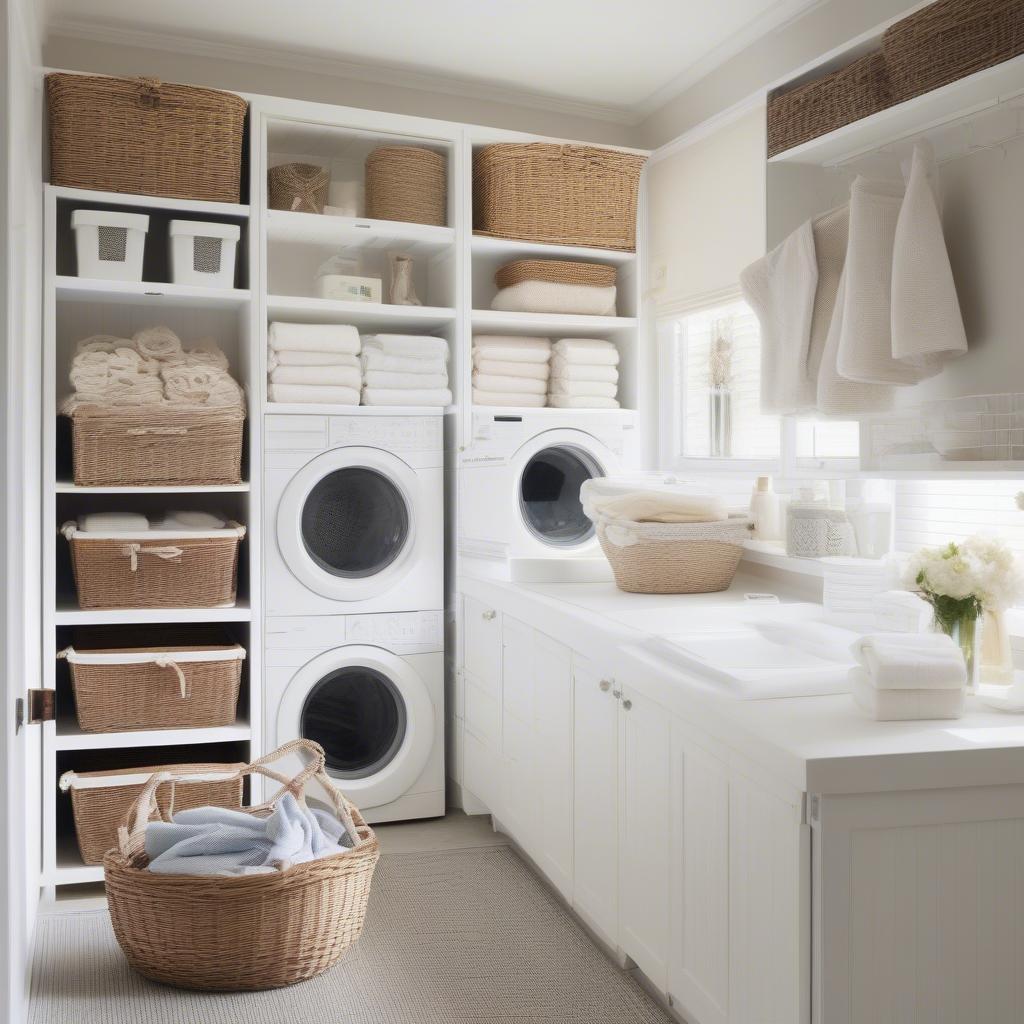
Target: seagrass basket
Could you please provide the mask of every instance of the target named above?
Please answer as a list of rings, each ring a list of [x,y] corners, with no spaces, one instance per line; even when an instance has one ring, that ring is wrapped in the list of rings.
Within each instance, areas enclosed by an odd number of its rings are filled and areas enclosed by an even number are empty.
[[[431,150],[412,146],[381,146],[372,151],[366,159],[365,170],[365,191],[366,213],[368,218],[443,226],[447,221],[447,163],[445,157]]]
[[[241,202],[241,172],[247,102],[235,94],[208,89],[164,83],[152,78],[129,79],[89,75],[54,73],[46,76],[52,184],[96,190],[235,203]]]
[[[504,265],[495,273],[495,284],[500,290],[527,281],[539,281],[553,283],[610,288],[616,284],[617,272],[616,267],[597,264],[571,261],[553,260],[517,260]]]
[[[327,971],[357,940],[362,932],[379,845],[373,831],[327,776],[322,748],[300,739],[239,770],[239,778],[258,773],[274,781],[303,801],[307,783],[315,781],[356,843],[346,852],[256,875],[229,877],[158,874],[147,870],[145,832],[161,777],[155,777],[137,798],[126,825],[119,830],[117,849],[110,850],[104,861],[106,892],[115,935],[130,965],[148,978],[181,988],[220,991],[264,990],[290,985]],[[287,778],[268,767],[276,760],[295,750],[304,749],[312,760],[294,778]],[[246,810],[255,816],[268,813],[272,802]]]
[[[291,163],[272,167],[268,172],[268,206],[272,209],[322,214],[328,198],[330,178],[328,170],[320,166],[302,163]]]

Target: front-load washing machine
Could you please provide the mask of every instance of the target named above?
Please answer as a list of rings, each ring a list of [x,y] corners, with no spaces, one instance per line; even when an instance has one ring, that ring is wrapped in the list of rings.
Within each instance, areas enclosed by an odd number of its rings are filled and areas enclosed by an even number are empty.
[[[439,416],[281,414],[266,416],[265,483],[268,540],[265,557],[265,603],[267,615],[327,615],[431,609],[444,607],[444,509],[443,418]]]
[[[267,747],[271,750],[297,738],[313,739],[325,750],[327,772],[370,823],[441,816],[445,813],[443,611],[423,612],[304,618],[269,618],[266,623],[265,704]],[[293,753],[294,764],[282,762],[274,767],[290,776],[305,762]]]

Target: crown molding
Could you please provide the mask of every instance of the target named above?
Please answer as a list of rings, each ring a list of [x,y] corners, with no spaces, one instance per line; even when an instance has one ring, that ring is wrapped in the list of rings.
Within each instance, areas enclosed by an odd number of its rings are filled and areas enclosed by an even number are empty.
[[[756,109],[763,108],[767,101],[768,89],[760,89],[688,130],[681,135],[652,151],[648,163],[655,164],[708,137]]]

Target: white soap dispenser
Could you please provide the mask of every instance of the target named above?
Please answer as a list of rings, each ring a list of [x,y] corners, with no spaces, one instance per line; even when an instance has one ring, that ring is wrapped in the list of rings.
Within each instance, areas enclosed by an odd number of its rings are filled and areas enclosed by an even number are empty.
[[[750,514],[753,521],[753,539],[765,541],[776,541],[781,539],[778,499],[772,488],[772,479],[768,476],[759,476],[755,483],[750,504]]]

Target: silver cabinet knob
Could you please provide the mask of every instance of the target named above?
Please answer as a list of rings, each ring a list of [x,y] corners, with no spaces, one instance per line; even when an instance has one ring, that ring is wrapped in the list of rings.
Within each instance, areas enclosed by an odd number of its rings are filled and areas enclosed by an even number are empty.
[[[606,679],[602,679],[599,684],[599,688],[601,692],[608,692],[611,687],[611,682]]]
[[[632,706],[632,701],[628,698],[622,701],[622,706],[624,710],[629,711]]]
[[[491,621],[495,619],[497,614],[495,610],[487,610],[482,613],[482,617],[484,621]]]

